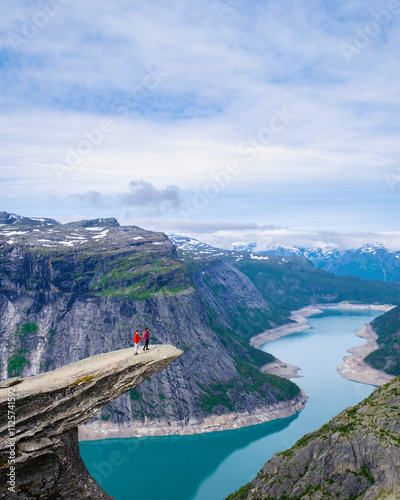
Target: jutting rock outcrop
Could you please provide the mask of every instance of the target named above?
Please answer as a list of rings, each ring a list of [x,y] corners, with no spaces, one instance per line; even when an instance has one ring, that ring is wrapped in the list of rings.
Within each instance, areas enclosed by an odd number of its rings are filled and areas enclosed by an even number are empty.
[[[183,353],[171,345],[153,346],[146,354],[134,356],[134,348],[120,350],[94,356],[49,372],[23,379],[10,379],[0,384],[0,498],[26,500],[34,498],[91,499],[111,499],[90,476],[79,454],[78,437],[78,426],[92,418],[108,403],[166,367]]]
[[[254,481],[228,497],[229,500],[293,499],[316,500],[324,498],[332,498],[345,500],[358,498],[366,500],[379,499],[400,499],[400,376],[391,382],[377,389],[366,399],[354,407],[346,409],[317,431],[303,437],[290,449],[275,455],[264,466]]]

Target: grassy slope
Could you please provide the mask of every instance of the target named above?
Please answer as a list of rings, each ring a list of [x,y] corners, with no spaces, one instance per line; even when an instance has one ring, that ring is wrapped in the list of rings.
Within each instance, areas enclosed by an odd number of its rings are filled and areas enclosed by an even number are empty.
[[[362,280],[358,278],[350,276],[337,277],[331,273],[317,269],[311,263],[300,258],[293,258],[284,266],[272,260],[264,261],[256,261],[244,260],[239,263],[235,263],[236,267],[251,280],[264,297],[270,306],[271,321],[277,324],[287,321],[291,311],[314,303],[347,301],[363,303],[387,303],[398,304],[400,300],[400,287],[396,284]]]

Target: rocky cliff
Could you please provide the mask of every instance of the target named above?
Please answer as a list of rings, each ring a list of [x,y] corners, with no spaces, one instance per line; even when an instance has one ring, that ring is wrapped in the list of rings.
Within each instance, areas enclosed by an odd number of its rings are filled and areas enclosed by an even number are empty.
[[[318,430],[301,438],[291,449],[274,455],[270,461],[266,463],[254,481],[228,497],[229,500],[293,499],[316,500],[324,498],[351,499],[400,499],[400,377],[374,391],[372,395],[357,405],[344,411]]]
[[[355,278],[340,278],[315,268],[302,258],[264,257],[261,261],[235,253],[228,256],[181,255],[165,234],[146,231],[135,226],[121,227],[115,219],[98,219],[61,225],[51,219],[34,219],[30,225],[28,218],[3,213],[0,219],[0,343],[1,378],[36,375],[94,355],[132,346],[132,331],[150,327],[151,343],[172,343],[186,353],[177,362],[136,389],[106,406],[101,415],[87,432],[86,438],[106,436],[116,430],[125,432],[129,429],[148,431],[146,419],[152,419],[152,431],[179,433],[189,425],[201,430],[215,430],[215,417],[219,428],[224,428],[222,415],[226,415],[226,426],[245,425],[246,421],[236,415],[262,415],[262,419],[276,418],[278,409],[284,416],[300,410],[305,398],[296,385],[287,380],[261,373],[258,369],[275,358],[250,346],[249,337],[288,320],[291,310],[312,303],[346,300],[393,303],[399,300],[399,287],[393,284],[364,282]]]
[[[102,354],[71,364],[50,372],[24,379],[11,379],[0,385],[0,498],[28,500],[34,498],[48,499],[52,498],[73,499],[111,499],[90,476],[79,454],[78,435],[78,426],[96,415],[110,401],[135,387],[173,362],[182,352],[171,346],[152,346],[145,356],[136,357],[132,348]]]
[[[300,398],[288,403],[289,414],[301,410],[304,399],[297,386],[286,380],[261,374],[257,368],[274,358],[250,347],[247,342],[237,342],[234,333],[227,331],[196,289],[192,274],[185,263],[178,258],[175,247],[164,234],[146,231],[136,227],[120,227],[116,219],[103,219],[60,225],[30,225],[14,216],[14,224],[0,227],[0,354],[2,378],[35,375],[96,354],[132,345],[132,331],[150,327],[151,343],[174,343],[186,353],[174,365],[145,383],[142,389],[134,390],[107,406],[98,420],[96,430],[101,435],[114,429],[137,428],[140,422],[146,431],[145,419],[154,418],[152,428],[169,426],[177,422],[184,427],[188,422],[200,424],[210,414],[244,413],[265,410],[265,421],[269,418],[269,406],[275,415],[277,405],[289,399]],[[236,294],[240,293],[241,281],[236,283]],[[258,307],[258,297],[253,306]]]
[[[399,306],[380,316],[373,321],[371,325],[377,335],[377,342],[380,347],[365,358],[365,362],[377,369],[382,370],[392,375],[400,375],[400,308]]]

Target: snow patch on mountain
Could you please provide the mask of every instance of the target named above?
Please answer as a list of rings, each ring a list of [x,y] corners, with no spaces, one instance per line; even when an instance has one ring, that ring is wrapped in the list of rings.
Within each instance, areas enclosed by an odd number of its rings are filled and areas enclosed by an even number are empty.
[[[234,251],[249,251],[251,252],[256,250],[257,244],[256,242],[247,243],[243,242],[235,242],[231,244],[231,249]]]

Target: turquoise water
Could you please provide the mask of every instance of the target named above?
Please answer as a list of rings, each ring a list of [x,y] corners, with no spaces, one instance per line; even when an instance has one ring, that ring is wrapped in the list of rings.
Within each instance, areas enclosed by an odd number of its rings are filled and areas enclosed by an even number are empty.
[[[209,433],[203,435],[116,439],[80,443],[81,455],[89,471],[108,494],[119,500],[221,500],[233,491],[254,478],[262,466],[274,453],[291,447],[304,434],[317,429],[346,407],[356,404],[370,394],[374,387],[344,380],[336,371],[350,347],[361,344],[364,340],[355,336],[353,332],[381,313],[373,311],[330,311],[308,318],[312,329],[285,337],[265,345],[263,349],[285,362],[301,367],[303,378],[294,379],[310,396],[304,410],[295,416],[237,430]]]

